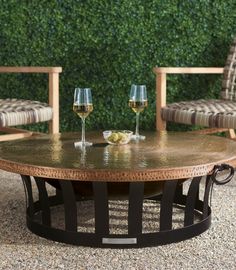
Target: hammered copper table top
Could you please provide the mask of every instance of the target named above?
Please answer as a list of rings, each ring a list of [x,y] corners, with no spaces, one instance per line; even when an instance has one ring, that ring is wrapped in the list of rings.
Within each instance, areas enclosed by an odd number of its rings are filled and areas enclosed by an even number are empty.
[[[154,181],[172,179],[179,179],[210,174],[215,164],[227,163],[232,165],[236,165],[236,143],[228,139],[214,136],[204,135],[198,135],[189,133],[145,132],[146,140],[137,142],[133,141],[126,145],[118,146],[108,145],[104,140],[102,136],[102,132],[86,132],[86,139],[93,142],[93,146],[82,149],[74,147],[74,142],[80,138],[80,133],[68,133],[56,135],[48,135],[38,136],[20,140],[0,143],[0,169],[21,174],[58,179],[63,179],[83,181],[115,181],[119,182],[128,181]]]

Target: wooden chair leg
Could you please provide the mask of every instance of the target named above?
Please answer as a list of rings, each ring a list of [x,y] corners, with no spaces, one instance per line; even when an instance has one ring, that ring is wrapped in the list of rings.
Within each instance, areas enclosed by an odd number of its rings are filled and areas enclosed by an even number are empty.
[[[28,133],[24,132],[26,133],[20,133],[8,134],[0,135],[0,142],[13,140],[20,139],[28,137],[31,137],[33,133],[34,132],[26,132]]]
[[[188,133],[197,134],[212,134],[220,132],[226,132],[229,130],[225,128],[203,128],[205,129],[196,130],[188,131]]]
[[[5,141],[20,139],[27,137],[28,137],[32,136],[33,132],[21,129],[6,127],[0,127],[0,131],[6,133],[8,134],[6,134],[0,135],[0,142]]]
[[[234,129],[228,129],[226,133],[226,136],[231,139],[235,139],[236,137]]]

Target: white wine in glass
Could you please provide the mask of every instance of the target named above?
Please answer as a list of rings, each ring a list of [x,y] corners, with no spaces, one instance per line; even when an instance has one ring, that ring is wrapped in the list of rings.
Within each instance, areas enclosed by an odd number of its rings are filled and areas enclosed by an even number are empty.
[[[145,136],[139,134],[139,116],[142,111],[147,107],[148,103],[147,97],[146,86],[144,85],[134,85],[134,83],[131,87],[130,95],[129,100],[129,106],[136,114],[136,127],[135,134],[131,137],[134,139],[140,140],[144,140],[145,138]]]
[[[93,107],[91,89],[89,88],[76,88],[74,94],[74,96],[73,111],[81,118],[82,122],[82,134],[81,141],[77,142],[75,142],[75,146],[85,147],[86,146],[91,146],[92,144],[91,142],[87,142],[85,139],[85,120],[88,115],[93,111]]]

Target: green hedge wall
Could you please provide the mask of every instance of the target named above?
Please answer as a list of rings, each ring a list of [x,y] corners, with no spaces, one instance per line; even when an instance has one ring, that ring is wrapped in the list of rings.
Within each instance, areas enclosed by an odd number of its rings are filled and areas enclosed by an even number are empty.
[[[97,0],[91,1],[87,0],[46,0],[36,1],[0,0],[0,46],[0,65],[19,66],[63,66],[63,72],[60,79],[60,122],[62,131],[80,129],[80,122],[72,111],[73,92],[76,86],[85,87],[91,87],[93,91],[94,110],[87,120],[87,129],[124,128],[133,129],[135,120],[134,115],[128,107],[128,97],[131,83],[141,83],[147,85],[149,101],[149,107],[141,116],[141,129],[155,129],[155,77],[151,70],[155,66],[223,66],[225,61],[230,43],[235,34],[236,11],[236,0],[206,0],[193,1],[167,0],[130,0],[116,1]],[[220,90],[220,76],[190,75],[171,76],[168,86],[168,101],[192,99],[217,96]],[[0,74],[0,85],[1,97],[17,97],[35,99],[47,101],[47,77],[43,75],[10,74]],[[39,129],[45,129],[46,125],[42,125]]]

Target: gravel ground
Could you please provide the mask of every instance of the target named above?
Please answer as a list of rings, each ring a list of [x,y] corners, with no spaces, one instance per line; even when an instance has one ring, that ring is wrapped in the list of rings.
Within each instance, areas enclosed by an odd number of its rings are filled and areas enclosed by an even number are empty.
[[[158,247],[135,249],[103,249],[80,247],[72,246],[58,243],[41,238],[33,234],[26,228],[25,221],[25,201],[23,187],[20,177],[17,175],[1,171],[0,172],[0,269],[8,270],[9,269],[19,270],[28,269],[46,270],[55,269],[80,270],[110,269],[141,270],[172,269],[176,270],[181,269],[213,269],[222,270],[229,269],[231,270],[236,269],[236,204],[235,196],[236,192],[236,183],[235,179],[224,186],[214,186],[212,205],[213,216],[212,225],[210,229],[201,235],[192,239],[177,243]]]

